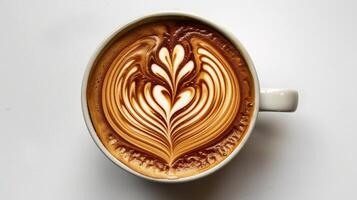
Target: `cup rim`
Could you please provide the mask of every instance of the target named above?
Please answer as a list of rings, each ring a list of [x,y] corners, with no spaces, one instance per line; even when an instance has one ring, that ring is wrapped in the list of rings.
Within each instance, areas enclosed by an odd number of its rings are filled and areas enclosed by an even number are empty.
[[[142,16],[130,21],[124,25],[120,26],[100,43],[92,55],[87,65],[85,70],[81,88],[81,98],[82,112],[86,126],[94,142],[104,155],[115,164],[126,171],[132,174],[150,181],[165,183],[179,183],[193,181],[207,176],[215,172],[220,169],[233,159],[240,151],[250,136],[255,125],[259,110],[259,101],[260,89],[258,77],[252,60],[245,48],[239,40],[225,28],[222,27],[206,19],[195,14],[178,11],[167,11],[163,12],[156,12],[151,14],[143,15]],[[86,93],[89,76],[93,65],[97,58],[105,47],[110,43],[115,36],[127,28],[140,22],[152,18],[156,18],[159,17],[185,17],[202,22],[212,27],[217,30],[222,34],[230,41],[234,44],[244,58],[249,68],[254,81],[255,97],[254,109],[249,126],[241,141],[229,156],[213,167],[196,175],[175,179],[167,179],[155,178],[144,175],[132,169],[113,156],[105,147],[100,140],[92,123],[87,103],[87,97]]]

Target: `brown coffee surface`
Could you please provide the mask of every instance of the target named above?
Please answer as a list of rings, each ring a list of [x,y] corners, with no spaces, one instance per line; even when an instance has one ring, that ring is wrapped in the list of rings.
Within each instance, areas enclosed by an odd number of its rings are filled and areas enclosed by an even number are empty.
[[[97,134],[103,144],[114,157],[130,168],[144,175],[155,178],[174,179],[190,176],[201,173],[215,166],[224,160],[237,146],[241,141],[249,125],[254,109],[254,85],[252,77],[246,62],[239,51],[225,36],[213,28],[195,20],[183,18],[160,18],[136,24],[117,34],[102,51],[94,62],[88,81],[87,92],[87,101],[91,119]]]

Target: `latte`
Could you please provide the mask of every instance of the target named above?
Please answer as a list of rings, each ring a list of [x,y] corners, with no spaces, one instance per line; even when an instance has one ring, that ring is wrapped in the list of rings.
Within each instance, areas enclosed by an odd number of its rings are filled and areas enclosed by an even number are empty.
[[[144,175],[156,178],[175,179],[190,176],[201,173],[215,166],[225,159],[239,144],[249,125],[251,116],[254,111],[254,85],[252,76],[246,63],[240,52],[223,34],[211,27],[198,21],[182,18],[160,18],[143,21],[135,24],[120,32],[110,41],[97,58],[92,67],[88,81],[87,92],[87,99],[90,116],[97,134],[103,144],[112,155],[128,167]]]

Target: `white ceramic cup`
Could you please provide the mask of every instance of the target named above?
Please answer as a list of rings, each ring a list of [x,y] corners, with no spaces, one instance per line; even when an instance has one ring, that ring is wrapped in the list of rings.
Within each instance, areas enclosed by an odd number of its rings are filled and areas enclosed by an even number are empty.
[[[93,139],[101,151],[115,164],[125,170],[135,175],[152,181],[170,183],[177,183],[195,180],[211,174],[221,168],[236,156],[245,144],[252,131],[256,121],[258,112],[264,111],[283,112],[293,112],[296,110],[298,103],[298,95],[297,91],[284,89],[260,89],[258,78],[252,60],[243,46],[234,36],[221,27],[198,16],[186,13],[178,12],[162,12],[159,13],[148,15],[135,20],[120,28],[108,37],[98,48],[90,60],[85,72],[82,84],[82,93],[81,97],[83,116],[88,129]],[[226,38],[230,40],[241,53],[245,60],[250,70],[254,80],[255,98],[254,110],[252,114],[251,121],[244,136],[239,144],[230,155],[221,162],[212,168],[201,173],[192,176],[176,179],[158,179],[143,175],[128,167],[116,158],[107,150],[98,137],[91,121],[87,104],[86,90],[88,78],[92,67],[95,60],[99,54],[116,35],[130,26],[138,24],[154,18],[168,17],[169,16],[190,18],[194,20],[200,21],[216,29],[223,34]]]

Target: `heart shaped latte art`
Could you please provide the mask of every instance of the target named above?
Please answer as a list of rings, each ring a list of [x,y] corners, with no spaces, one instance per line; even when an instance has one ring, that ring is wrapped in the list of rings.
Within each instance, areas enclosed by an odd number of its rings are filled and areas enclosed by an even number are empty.
[[[183,45],[177,43],[171,51],[165,46],[159,47],[157,37],[147,37],[132,44],[119,54],[111,65],[104,79],[102,94],[102,101],[104,113],[110,125],[117,134],[125,140],[143,151],[159,158],[171,165],[180,157],[194,150],[202,148],[221,136],[231,125],[238,111],[239,93],[238,80],[226,59],[212,46],[197,39],[192,39],[190,44],[192,55],[188,56]]]

